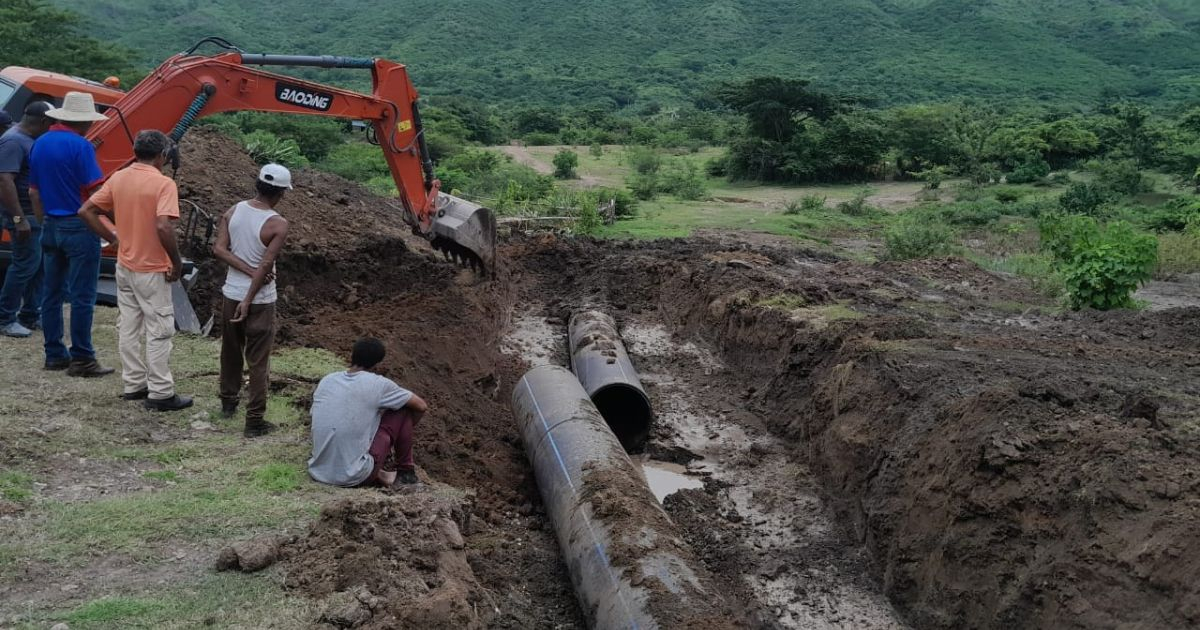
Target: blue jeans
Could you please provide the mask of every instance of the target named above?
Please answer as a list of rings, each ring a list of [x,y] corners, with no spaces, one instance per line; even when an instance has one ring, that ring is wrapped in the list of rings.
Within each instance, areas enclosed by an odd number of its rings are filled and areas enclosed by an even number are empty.
[[[96,301],[101,251],[100,238],[92,232],[79,217],[54,218],[46,216],[42,238],[44,261],[44,275],[42,313],[45,352],[47,361],[58,361],[70,359],[91,360],[96,357],[92,342],[92,324]],[[70,317],[70,331],[71,345],[69,354],[63,342],[64,327],[62,305],[69,300],[71,306]]]
[[[20,243],[16,237],[17,232],[11,218],[5,215],[3,227],[10,233],[12,257],[5,276],[3,286],[0,290],[0,326],[6,326],[16,321],[28,327],[39,322],[40,316],[42,285],[42,267],[41,242],[42,228],[31,215],[26,215],[25,220],[29,223],[31,228],[28,240]]]

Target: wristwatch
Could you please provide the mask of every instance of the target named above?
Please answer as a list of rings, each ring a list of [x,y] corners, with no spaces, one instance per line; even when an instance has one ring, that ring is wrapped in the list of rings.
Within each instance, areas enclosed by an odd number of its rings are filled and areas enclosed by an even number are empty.
[[[22,215],[12,216],[12,220],[14,224],[15,225],[20,225],[24,220],[24,216]]]

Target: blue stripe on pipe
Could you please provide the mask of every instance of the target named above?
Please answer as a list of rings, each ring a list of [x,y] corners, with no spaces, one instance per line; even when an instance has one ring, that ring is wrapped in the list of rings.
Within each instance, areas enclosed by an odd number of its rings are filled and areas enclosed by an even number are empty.
[[[581,512],[590,537],[592,538],[594,547],[598,556],[608,568],[608,572],[613,583],[615,591],[626,613],[630,626],[634,630],[639,630],[639,626],[621,590],[619,580],[595,531],[587,514]],[[544,436],[549,441],[562,472],[573,494],[578,495],[567,468],[555,441],[550,432],[550,428],[528,383],[527,379],[522,378],[522,383],[527,391],[542,424],[546,432]]]

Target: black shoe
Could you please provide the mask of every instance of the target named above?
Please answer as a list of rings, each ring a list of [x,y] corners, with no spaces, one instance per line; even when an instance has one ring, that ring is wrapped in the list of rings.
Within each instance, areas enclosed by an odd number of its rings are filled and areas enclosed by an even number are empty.
[[[252,423],[248,422],[243,433],[244,437],[248,438],[252,438],[264,436],[274,431],[278,428],[275,424],[262,420]]]
[[[149,410],[164,412],[182,410],[190,407],[194,404],[192,398],[180,396],[177,394],[170,398],[164,399],[159,399],[145,398],[144,407]]]
[[[49,359],[45,361],[44,370],[53,371],[60,371],[67,370],[70,366],[72,362],[68,359],[61,359],[51,360]]]
[[[228,401],[222,400],[221,407],[221,411],[222,417],[227,419],[231,418],[236,414],[238,406],[238,401]]]
[[[147,399],[149,394],[148,389],[142,389],[134,392],[127,392],[122,394],[121,398],[126,401],[134,401]]]
[[[393,485],[395,486],[406,485],[415,485],[420,483],[420,482],[414,470],[399,470],[397,473],[397,478]]]
[[[113,373],[116,369],[101,366],[95,359],[82,360],[74,359],[70,361],[67,371],[68,376],[89,378],[94,377],[102,377]]]

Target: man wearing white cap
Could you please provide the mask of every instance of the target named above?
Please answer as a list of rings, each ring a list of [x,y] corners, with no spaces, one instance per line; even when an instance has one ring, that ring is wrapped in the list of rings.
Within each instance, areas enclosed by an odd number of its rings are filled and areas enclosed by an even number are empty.
[[[57,122],[34,143],[29,162],[29,190],[35,215],[40,222],[44,218],[42,239],[43,261],[43,295],[41,312],[47,370],[66,370],[69,376],[90,377],[103,376],[114,372],[98,363],[92,341],[92,328],[101,255],[101,240],[78,215],[84,197],[102,183],[103,177],[92,145],[84,136],[95,121],[107,120],[104,115],[97,113],[92,96],[81,92],[68,92],[61,107],[48,110],[45,115]],[[64,327],[62,306],[70,300],[70,349],[63,343]]]
[[[248,364],[249,378],[244,436],[257,437],[270,432],[275,426],[265,420],[269,375],[269,359],[273,344],[276,294],[274,264],[284,245],[289,223],[273,210],[292,186],[290,171],[279,164],[268,164],[262,167],[255,185],[257,194],[254,199],[240,202],[223,215],[217,240],[213,247],[214,255],[229,267],[223,289],[221,362],[220,366],[220,394],[224,417],[232,417],[238,407],[244,367]]]

